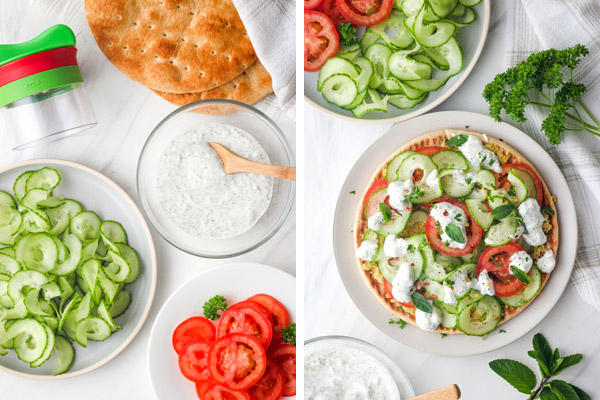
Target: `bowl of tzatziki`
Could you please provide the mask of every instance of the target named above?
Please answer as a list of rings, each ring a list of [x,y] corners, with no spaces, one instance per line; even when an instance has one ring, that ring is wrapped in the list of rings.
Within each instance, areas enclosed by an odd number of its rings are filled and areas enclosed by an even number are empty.
[[[294,167],[295,162],[293,152],[284,133],[268,116],[251,106],[235,101],[216,99],[195,102],[179,108],[164,118],[152,132],[143,148],[138,165],[137,183],[143,210],[154,227],[169,242],[180,249],[194,255],[210,258],[225,258],[242,254],[261,246],[279,230],[292,208],[295,194],[295,183],[253,173],[225,174],[221,159],[208,143],[219,143],[241,157],[261,163]]]
[[[307,340],[304,349],[304,398],[308,400],[384,400],[403,400],[413,397],[415,393],[405,373],[382,351],[376,347],[359,339],[343,336],[324,336]]]

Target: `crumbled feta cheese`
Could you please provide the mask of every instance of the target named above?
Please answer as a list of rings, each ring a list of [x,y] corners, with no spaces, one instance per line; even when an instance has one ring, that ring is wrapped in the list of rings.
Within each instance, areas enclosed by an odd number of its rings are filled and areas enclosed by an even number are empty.
[[[415,279],[412,268],[409,263],[405,262],[400,265],[397,273],[392,282],[392,296],[398,301],[404,303],[412,303],[411,295],[414,290],[413,286]]]
[[[555,267],[556,261],[552,250],[547,250],[542,257],[540,257],[537,261],[537,266],[540,271],[545,273],[549,273],[552,272]]]
[[[356,257],[365,261],[373,261],[376,255],[378,248],[377,242],[369,240],[364,240],[356,251]]]
[[[434,305],[431,313],[426,313],[418,309],[416,310],[415,314],[416,322],[419,328],[428,331],[433,331],[438,328],[441,322],[441,313],[439,309]]]
[[[381,228],[385,222],[385,218],[381,212],[379,212],[375,214],[368,218],[368,227],[373,230],[378,231],[376,230],[382,229]]]
[[[387,236],[384,242],[384,253],[389,257],[399,257],[406,254],[408,247],[408,243],[404,239],[400,238],[393,234]]]
[[[517,268],[526,273],[528,273],[532,267],[533,261],[532,257],[528,253],[524,251],[518,251],[511,255],[509,259],[509,270],[511,274],[513,273],[512,268],[513,267]]]
[[[538,246],[546,243],[547,238],[542,229],[542,226],[545,220],[540,211],[540,207],[536,199],[528,198],[518,206],[518,211],[522,218],[526,233],[522,236],[528,244],[532,246]]]
[[[454,248],[465,249],[467,242],[466,228],[465,226],[467,219],[464,211],[462,208],[446,202],[442,202],[433,205],[430,215],[432,216],[440,228],[440,237],[446,246]],[[447,233],[447,226],[453,224],[460,229],[463,240],[462,242],[453,240]]]

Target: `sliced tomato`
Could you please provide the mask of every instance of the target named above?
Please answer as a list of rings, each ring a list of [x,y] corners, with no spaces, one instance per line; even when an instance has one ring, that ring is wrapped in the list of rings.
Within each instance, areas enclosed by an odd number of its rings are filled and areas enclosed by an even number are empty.
[[[199,316],[197,317],[192,317],[179,324],[175,330],[172,337],[172,343],[174,348],[178,355],[181,355],[188,344],[198,341],[206,341],[211,342],[215,340],[215,327],[211,320]]]
[[[318,71],[328,59],[335,55],[339,47],[339,38],[336,27],[329,17],[322,13],[311,10],[304,10],[304,71]]]
[[[509,297],[518,293],[524,289],[526,285],[517,279],[509,270],[509,261],[511,256],[518,251],[523,251],[523,248],[515,242],[511,242],[505,245],[494,247],[488,247],[481,255],[478,264],[477,275],[486,269],[494,283],[495,295],[499,297]]]
[[[525,164],[517,163],[510,164],[504,164],[502,167],[502,172],[499,174],[495,173],[497,180],[499,183],[499,187],[503,188],[508,191],[510,183],[506,178],[511,168],[515,168],[520,169],[529,173],[532,177],[535,183],[537,194],[537,201],[540,206],[542,205],[543,197],[543,188],[541,180],[538,174],[529,166]]]
[[[384,178],[373,183],[369,189],[367,191],[363,199],[363,208],[367,203],[372,194],[376,191],[386,187],[388,186],[388,181]]]
[[[337,27],[341,23],[345,22],[349,22],[339,11],[336,4],[336,0],[323,0],[323,1],[320,7],[318,7],[318,10],[328,16],[331,20]]]
[[[276,361],[268,359],[267,364],[267,368],[262,378],[253,386],[248,391],[251,400],[275,400],[280,399],[283,395],[285,387],[286,377],[283,369]]]
[[[261,305],[269,312],[273,328],[273,337],[271,343],[276,344],[281,342],[281,330],[290,324],[290,319],[289,314],[285,306],[275,298],[267,294],[257,294],[248,299]]]
[[[245,391],[237,391],[229,389],[217,383],[213,383],[208,387],[206,389],[201,397],[202,400],[250,400],[249,394]]]
[[[267,362],[265,351],[260,341],[251,336],[239,333],[233,333],[217,339],[210,348],[208,363],[211,376],[217,382],[232,390],[246,390],[258,382],[264,374]]]
[[[208,369],[208,352],[213,342],[199,341],[188,344],[179,358],[179,367],[183,375],[189,380],[196,382],[204,381],[210,379],[210,373]]]
[[[258,303],[251,301],[245,301],[236,304],[228,308],[222,315],[219,321],[217,329],[217,337],[219,338],[232,333],[242,333],[258,339],[264,348],[268,348],[271,342],[273,333],[273,328],[271,315],[268,310]]]
[[[361,26],[370,26],[375,25],[385,20],[391,12],[394,2],[393,0],[336,0],[337,7],[341,14],[353,24]]]
[[[446,148],[438,146],[427,146],[415,150],[415,152],[417,152],[426,155],[430,157],[437,153],[446,149]]]
[[[195,385],[197,394],[200,399],[204,399],[205,396],[207,391],[210,387],[216,383],[212,378],[198,382],[197,381]]]
[[[392,284],[385,279],[383,279],[384,284],[384,288],[389,295],[393,298],[392,290],[393,288]],[[401,305],[406,308],[415,308],[414,304],[410,303],[407,303],[397,302]]]
[[[286,380],[284,396],[292,396],[296,395],[296,346],[289,344],[281,343],[271,351],[271,357],[282,367],[285,374]]]
[[[478,245],[482,236],[483,230],[475,221],[470,213],[466,204],[455,199],[447,198],[444,201],[460,207],[468,218],[467,235],[467,242],[464,249],[450,247],[445,245],[439,235],[440,229],[435,226],[435,220],[430,214],[428,217],[425,224],[425,233],[430,244],[434,250],[447,255],[455,257],[463,256],[472,252]],[[438,204],[443,199],[439,199],[433,202]]]
[[[324,0],[304,0],[304,9],[314,9],[320,5],[323,1]]]

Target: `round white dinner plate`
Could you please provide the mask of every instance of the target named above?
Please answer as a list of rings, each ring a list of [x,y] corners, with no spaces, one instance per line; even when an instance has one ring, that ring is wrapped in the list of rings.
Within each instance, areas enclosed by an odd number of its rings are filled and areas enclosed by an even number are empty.
[[[404,121],[422,114],[432,109],[450,97],[461,85],[473,69],[481,53],[485,43],[490,23],[491,0],[484,0],[473,8],[477,14],[477,20],[471,24],[457,29],[456,37],[463,54],[463,68],[461,72],[449,79],[443,87],[436,91],[430,93],[422,103],[411,109],[402,110],[388,104],[386,113],[378,111],[370,112],[359,118],[355,118],[352,113],[326,101],[322,95],[317,89],[317,81],[319,72],[304,72],[304,92],[306,102],[323,112],[334,117],[364,123],[388,123]]]
[[[58,376],[52,376],[53,358],[40,367],[35,369],[18,359],[13,350],[0,359],[0,370],[22,377],[35,379],[52,380],[74,377],[91,371],[108,362],[123,350],[133,339],[142,327],[151,306],[155,291],[157,271],[155,248],[148,226],[139,209],[130,197],[113,181],[96,171],[80,164],[56,159],[36,159],[16,163],[0,168],[0,189],[12,193],[13,184],[17,177],[24,172],[47,167],[55,168],[61,174],[61,181],[55,193],[80,202],[85,210],[91,210],[97,213],[102,220],[114,220],[120,222],[127,233],[129,244],[138,254],[140,261],[140,275],[134,283],[127,286],[132,295],[131,304],[125,313],[115,319],[115,323],[124,329],[115,332],[103,342],[88,342],[87,349],[75,343],[75,361],[68,372]]]
[[[465,356],[483,353],[497,349],[518,339],[537,325],[550,311],[559,299],[567,284],[573,268],[577,245],[577,224],[575,208],[569,187],[562,173],[551,157],[531,138],[520,130],[506,123],[499,123],[487,116],[470,112],[449,111],[429,114],[410,120],[395,127],[372,144],[358,160],[350,172],[341,190],[335,212],[333,232],[334,250],[339,273],[350,296],[358,308],[378,329],[399,342],[422,351],[443,356]],[[537,169],[548,186],[551,193],[555,194],[558,200],[556,204],[560,229],[560,236],[556,268],[552,273],[548,282],[536,299],[522,312],[488,335],[485,339],[463,335],[449,335],[442,340],[438,333],[423,331],[409,324],[402,330],[388,322],[392,314],[372,293],[364,281],[354,255],[355,250],[353,233],[356,209],[362,196],[347,196],[350,191],[362,193],[374,173],[383,161],[406,142],[429,132],[446,128],[466,129],[473,131],[483,133],[504,140],[527,158]]]
[[[289,312],[291,321],[296,322],[295,278],[285,272],[270,266],[250,263],[233,263],[207,269],[197,275],[177,289],[167,300],[159,312],[152,328],[148,348],[148,367],[153,390],[158,400],[198,400],[194,383],[186,379],[179,370],[178,357],[172,346],[172,334],[176,327],[185,320],[193,316],[203,316],[203,303],[217,294],[226,297],[229,306],[259,293],[269,294],[281,302]],[[294,395],[285,399],[295,399]]]

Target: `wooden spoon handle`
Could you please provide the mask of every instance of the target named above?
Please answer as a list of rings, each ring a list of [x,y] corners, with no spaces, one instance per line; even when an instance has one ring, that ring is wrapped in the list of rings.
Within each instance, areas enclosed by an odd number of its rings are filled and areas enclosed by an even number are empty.
[[[459,399],[461,395],[460,390],[457,385],[453,384],[454,385],[449,385],[427,393],[408,399],[409,400],[455,400]]]
[[[245,172],[249,172],[256,173],[293,181],[296,181],[296,168],[294,167],[272,165],[253,162],[245,159],[243,163],[230,162],[226,169],[226,173]]]

